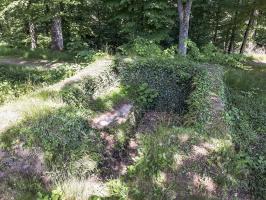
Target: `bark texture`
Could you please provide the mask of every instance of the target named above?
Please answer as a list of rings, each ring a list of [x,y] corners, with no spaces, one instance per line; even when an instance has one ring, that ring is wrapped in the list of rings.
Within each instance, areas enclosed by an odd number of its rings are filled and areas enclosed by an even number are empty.
[[[247,42],[248,42],[248,39],[251,31],[254,26],[258,13],[256,9],[254,9],[251,13],[248,24],[245,31],[243,41],[240,49],[240,53],[243,54],[245,50]]]
[[[37,47],[37,42],[36,29],[35,25],[31,20],[29,23],[29,30],[31,41],[31,49],[36,49]]]
[[[58,51],[62,51],[64,48],[63,37],[62,30],[62,26],[61,17],[57,16],[53,18],[52,21],[51,33],[52,43],[51,48],[54,50]]]
[[[232,28],[231,35],[229,43],[228,52],[229,54],[233,52],[234,52],[235,44],[235,40],[237,28],[238,15],[239,11],[238,8],[240,4],[240,0],[238,0],[236,6],[236,10],[234,16],[233,22],[232,24]]]
[[[185,56],[187,53],[187,49],[186,40],[188,39],[189,27],[190,16],[192,3],[192,0],[187,0],[185,4],[183,4],[182,0],[178,0],[178,8],[180,28],[179,29],[179,52],[180,54]]]

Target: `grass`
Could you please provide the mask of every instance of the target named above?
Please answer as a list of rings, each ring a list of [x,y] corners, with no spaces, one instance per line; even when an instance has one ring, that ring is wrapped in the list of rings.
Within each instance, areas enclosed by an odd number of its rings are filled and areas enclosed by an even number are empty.
[[[0,65],[1,74],[0,75],[0,86],[1,90],[0,95],[0,104],[3,104],[4,102],[14,100],[14,99],[29,93],[43,86],[55,83],[70,76],[74,74],[75,70],[69,67],[63,66],[53,69],[47,69],[35,67],[20,66],[6,65]]]
[[[265,139],[266,125],[265,127],[266,115],[265,76],[265,72],[261,69],[253,69],[253,71],[245,71],[241,70],[228,72],[226,80],[229,88],[228,94],[229,102],[229,108],[233,124],[232,137],[237,153],[230,163],[226,163],[231,169],[237,168],[240,177],[240,184],[248,190],[258,199],[263,199],[265,195],[266,182],[265,177],[266,160],[265,156],[266,152]]]
[[[96,192],[98,188],[96,186],[104,188],[108,193],[108,188],[102,183],[93,179],[88,180],[89,176],[102,174],[99,165],[107,159],[104,153],[105,143],[101,137],[100,132],[91,128],[88,122],[91,117],[97,114],[96,111],[81,106],[77,107],[64,104],[60,101],[61,97],[59,92],[43,91],[36,94],[32,97],[35,102],[40,100],[41,106],[32,107],[32,102],[27,110],[25,105],[20,104],[25,110],[23,110],[23,119],[3,133],[1,135],[1,148],[9,152],[13,152],[14,145],[19,144],[23,144],[23,148],[33,149],[40,146],[44,153],[45,165],[48,170],[44,172],[49,174],[55,187],[58,185],[59,191],[63,191],[66,198],[89,197],[92,193],[101,194]],[[6,192],[6,187],[0,188],[5,198],[10,195],[19,199],[29,199],[44,198],[48,192],[45,188],[42,181],[34,174],[29,176],[18,173],[11,176],[5,179],[4,185],[14,185],[12,193],[9,191]],[[91,103],[96,103],[100,111],[108,110],[126,98],[121,94],[119,89],[101,97]],[[89,192],[86,183],[94,183],[95,188],[90,187]],[[21,184],[14,184],[13,179],[20,179]],[[19,157],[18,155],[14,154],[14,158]],[[5,165],[0,170],[5,170]],[[30,101],[29,97],[25,102]],[[56,106],[51,106],[57,102]],[[47,103],[47,106],[43,106]]]
[[[154,129],[146,132],[138,129],[139,123],[145,124],[145,119],[142,114],[133,124],[130,119],[124,124],[100,130],[93,129],[90,124],[90,120],[94,117],[111,110],[123,102],[133,101],[132,97],[127,96],[123,88],[116,88],[94,98],[82,97],[82,102],[67,103],[63,101],[60,91],[43,90],[31,95],[31,98],[21,98],[18,104],[10,103],[11,107],[17,106],[24,108],[21,121],[9,127],[0,137],[0,144],[1,150],[12,153],[13,158],[17,159],[19,167],[21,157],[15,151],[17,146],[32,150],[40,147],[45,165],[42,175],[50,180],[50,187],[46,187],[43,180],[38,179],[39,175],[35,174],[14,173],[4,179],[4,187],[0,187],[0,194],[4,194],[7,199],[10,195],[18,199],[64,199],[68,200],[75,199],[134,199],[138,200],[147,199],[234,199],[249,198],[251,194],[260,199],[264,193],[265,146],[264,137],[265,106],[264,97],[253,93],[259,90],[251,91],[237,91],[239,81],[233,77],[226,82],[230,84],[229,103],[228,107],[230,112],[226,113],[222,108],[218,116],[216,108],[208,105],[213,104],[224,103],[225,99],[222,69],[208,66],[208,70],[194,78],[193,91],[187,104],[191,107],[189,118],[178,116],[181,121],[191,120],[194,122],[177,126],[174,120],[167,119],[164,112],[156,112],[162,119]],[[232,130],[225,129],[217,135],[215,122],[212,117],[218,117],[219,122],[225,115],[232,126]],[[28,75],[19,75],[7,70],[7,77],[11,76],[10,80],[28,80]],[[202,123],[207,118],[214,129],[206,129]],[[7,173],[8,165],[0,163],[0,170]],[[73,94],[73,99],[80,100],[76,93],[68,93],[68,101]],[[41,80],[48,75],[43,76],[42,72],[36,72],[37,76]],[[214,97],[219,97],[217,101],[210,101]],[[148,121],[154,123],[151,116]],[[8,185],[12,190],[8,190]],[[254,82],[253,78],[250,83]]]
[[[24,49],[20,48],[20,49],[8,47],[6,46],[0,46],[0,56],[9,57],[16,57],[26,59],[41,59],[53,61],[62,61],[71,62],[75,61],[75,55],[69,52],[59,52],[46,49],[34,49],[36,50]]]

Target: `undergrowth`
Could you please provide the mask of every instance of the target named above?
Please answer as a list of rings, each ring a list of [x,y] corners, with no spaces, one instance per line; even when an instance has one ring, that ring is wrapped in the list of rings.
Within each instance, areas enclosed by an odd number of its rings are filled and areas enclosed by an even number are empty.
[[[229,105],[229,113],[232,123],[232,137],[237,155],[231,158],[232,162],[227,163],[228,168],[229,167],[238,169],[238,172],[241,185],[252,193],[256,199],[264,199],[266,192],[266,181],[265,177],[266,161],[265,154],[266,156],[265,136],[266,128],[265,124],[266,116],[266,104],[264,90],[259,90],[263,88],[254,88],[254,82],[243,90],[240,87],[236,88],[232,85],[229,84],[228,96],[230,104]],[[246,78],[244,82],[249,81]],[[230,78],[227,82],[230,83]],[[257,82],[257,87],[259,83]]]
[[[41,147],[45,156],[45,163],[49,173],[53,179],[53,184],[50,191],[42,190],[37,187],[31,191],[38,200],[71,199],[79,198],[84,199],[180,199],[184,198],[197,199],[228,199],[237,198],[244,191],[249,191],[258,199],[263,197],[265,185],[265,151],[264,139],[265,103],[253,93],[229,91],[225,94],[225,86],[223,80],[223,68],[217,65],[199,65],[199,62],[211,62],[223,64],[231,62],[227,55],[222,58],[217,51],[215,54],[211,47],[203,53],[190,51],[190,56],[194,55],[194,61],[176,57],[165,59],[165,55],[159,57],[163,50],[156,49],[157,54],[148,59],[143,58],[155,44],[145,42],[144,48],[133,52],[138,54],[134,61],[117,60],[113,68],[96,78],[88,78],[79,83],[75,83],[67,86],[57,94],[43,93],[39,94],[38,98],[61,98],[65,103],[63,107],[37,111],[34,115],[27,116],[24,120],[1,135],[1,148],[9,150],[20,140],[28,148]],[[150,112],[160,115],[168,113],[177,115],[183,124],[178,127],[173,123],[160,123],[150,132],[143,132],[138,130],[138,124],[127,123],[114,127],[101,130],[96,130],[91,127],[90,121],[93,117],[105,112],[112,112],[112,108],[124,102],[133,102],[135,107],[141,110],[143,115]],[[55,78],[46,71],[38,73],[33,80],[38,84],[45,83],[49,84],[56,80],[61,79],[61,75]],[[130,161],[126,166],[126,170],[117,174],[111,163],[121,162],[125,156]],[[230,104],[226,113],[221,106],[218,116],[211,104],[216,103],[227,103],[226,99]],[[132,140],[136,142],[137,148],[137,154],[132,159],[127,147]],[[109,142],[114,140],[112,155],[106,153],[108,149],[108,141],[103,139],[104,134],[108,135]],[[122,86],[114,92],[110,92],[110,86],[116,86],[118,80],[121,80]],[[97,184],[103,191],[108,188],[107,194],[101,194],[92,187]],[[21,82],[27,81],[31,71],[27,71],[26,75],[21,77]],[[236,63],[232,62],[234,66],[240,67],[241,59],[233,58]],[[101,177],[101,183],[91,180],[91,176]],[[228,132],[228,123],[232,128]],[[138,44],[133,48],[141,48]],[[211,124],[211,129],[205,127]],[[221,131],[217,135],[217,128]],[[230,94],[230,98],[225,97]],[[213,98],[217,101],[212,102]]]
[[[0,65],[1,74],[0,75],[0,105],[4,102],[9,101],[26,94],[31,92],[37,88],[47,85],[55,83],[61,80],[71,76],[75,73],[75,69],[66,65],[63,65],[53,69],[45,69],[34,67],[19,66],[7,65]]]

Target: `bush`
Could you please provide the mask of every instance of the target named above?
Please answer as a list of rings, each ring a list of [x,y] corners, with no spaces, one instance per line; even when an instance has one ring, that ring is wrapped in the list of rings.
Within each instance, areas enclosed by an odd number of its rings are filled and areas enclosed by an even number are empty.
[[[158,93],[156,90],[149,88],[148,84],[147,83],[143,83],[136,88],[136,87],[129,86],[124,88],[127,94],[127,95],[131,96],[131,98],[135,99],[136,102],[140,107],[148,109],[148,108],[152,108],[157,97],[158,97]]]
[[[104,72],[98,76],[94,78],[89,77],[85,79],[78,83],[71,84],[64,87],[60,93],[63,99],[66,103],[75,105],[80,106],[88,106],[91,102],[91,100],[94,100],[96,96],[105,92],[111,87],[117,84],[118,81],[116,73],[111,69],[109,69]]]
[[[146,105],[150,103],[150,109],[155,109],[173,112],[183,113],[185,106],[185,100],[190,89],[190,80],[193,74],[193,66],[191,66],[189,62],[180,63],[179,60],[171,59],[166,59],[154,58],[152,59],[139,59],[131,63],[127,63],[122,60],[117,60],[116,65],[116,69],[120,72],[121,80],[122,84],[127,88],[130,96],[134,99],[135,103],[140,106]]]
[[[188,108],[188,112],[186,113],[185,120],[186,125],[194,126],[197,131],[201,132],[214,134],[217,131],[225,133],[227,128],[227,123],[224,118],[227,113],[219,107],[226,103],[225,102],[224,94],[225,86],[223,79],[224,71],[222,67],[217,65],[211,65],[207,64],[205,65],[200,65],[197,72],[193,77],[192,82],[192,91],[189,95],[187,100]],[[211,124],[210,129],[212,130],[208,130],[207,125]],[[215,103],[211,100],[215,98],[216,99]],[[216,103],[219,110],[215,107]]]
[[[199,49],[195,43],[191,41],[187,41],[188,49],[188,54],[189,58],[198,62],[208,63],[219,64],[225,66],[237,67],[242,68],[244,63],[247,59],[248,58],[243,55],[237,54],[226,54],[216,47],[211,43],[210,43],[206,45],[201,49]]]
[[[77,52],[83,49],[88,49],[88,44],[82,41],[81,38],[72,38],[70,42],[68,42],[66,46],[68,51],[73,52]]]
[[[78,63],[79,62],[90,62],[94,61],[94,57],[95,53],[93,50],[81,50],[83,51],[79,51],[75,57]]]
[[[130,43],[122,46],[119,48],[122,52],[122,54],[129,55],[135,55],[143,57],[147,57],[155,55],[160,55],[162,51],[160,47],[153,41],[138,37]]]

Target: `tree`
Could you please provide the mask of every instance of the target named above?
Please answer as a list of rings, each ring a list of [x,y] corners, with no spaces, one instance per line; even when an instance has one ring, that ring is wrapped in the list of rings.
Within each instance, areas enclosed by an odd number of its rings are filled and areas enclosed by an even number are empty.
[[[62,51],[64,48],[64,43],[63,39],[62,26],[61,18],[60,16],[56,16],[52,19],[51,32],[51,40],[52,38],[51,48],[54,50]]]
[[[37,40],[35,24],[31,21],[29,21],[29,30],[31,41],[31,48],[32,50],[37,48]]]
[[[233,52],[234,50],[234,46],[236,34],[237,27],[238,25],[237,26],[238,19],[240,0],[237,0],[236,7],[234,15],[232,22],[231,36],[230,37],[228,51],[229,54]]]
[[[240,53],[243,54],[245,50],[246,46],[250,33],[251,30],[254,26],[256,18],[258,15],[258,11],[254,8],[250,15],[250,18],[245,31],[242,44],[240,49]]]
[[[186,41],[188,39],[189,27],[190,16],[192,3],[192,0],[186,0],[186,2],[187,3],[183,4],[182,0],[178,0],[178,4],[179,22],[179,52],[181,55],[185,55],[187,54],[187,50]]]

